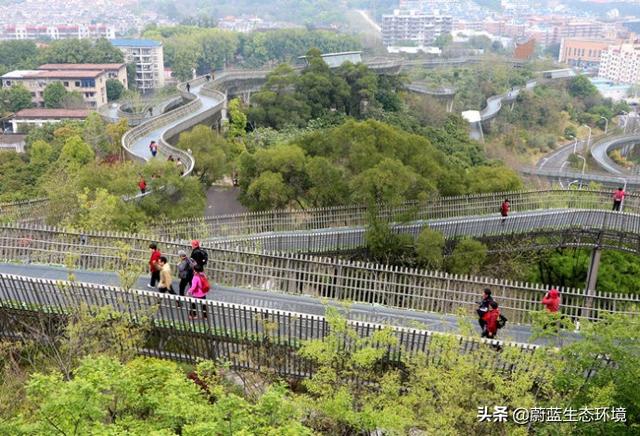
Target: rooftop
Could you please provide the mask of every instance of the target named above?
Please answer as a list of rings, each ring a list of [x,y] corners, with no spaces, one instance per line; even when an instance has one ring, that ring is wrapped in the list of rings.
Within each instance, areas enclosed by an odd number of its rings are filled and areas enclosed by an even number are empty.
[[[159,47],[163,44],[159,41],[152,40],[146,39],[122,39],[118,38],[116,39],[111,39],[110,41],[113,46],[120,47]]]
[[[64,70],[60,71],[40,70],[16,70],[1,76],[4,79],[58,79],[73,78],[71,79],[80,78],[96,78],[105,72],[102,70]]]
[[[127,65],[123,63],[105,63],[103,64],[45,64],[38,67],[38,70],[112,70],[119,69]]]
[[[67,119],[71,118],[76,119],[84,119],[89,115],[91,111],[87,109],[58,109],[36,108],[30,108],[28,109],[23,109],[15,114],[15,119]]]

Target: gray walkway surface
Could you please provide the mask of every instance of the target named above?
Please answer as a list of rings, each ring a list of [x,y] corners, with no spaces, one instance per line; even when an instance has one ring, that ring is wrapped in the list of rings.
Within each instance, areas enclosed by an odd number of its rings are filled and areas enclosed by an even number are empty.
[[[207,208],[205,212],[205,216],[213,216],[231,214],[244,213],[248,211],[238,200],[238,196],[241,192],[239,187],[211,186],[207,192]]]
[[[152,140],[158,141],[162,133],[175,125],[191,118],[207,110],[221,102],[218,99],[200,94],[200,91],[205,84],[191,87],[191,93],[197,95],[202,102],[202,105],[196,110],[187,114],[182,117],[175,120],[172,124],[163,126],[151,131],[146,135],[138,139],[131,147],[131,152],[147,160],[148,160],[152,157],[149,149],[149,145]]]
[[[268,291],[231,288],[216,285],[212,279],[212,289],[207,299],[228,303],[247,305],[314,315],[324,315],[326,306],[330,305],[338,308],[352,320],[444,332],[459,333],[458,320],[455,316],[436,313],[390,308],[385,306],[355,303],[345,308],[344,304],[301,295],[291,295]],[[30,264],[0,264],[0,273],[52,280],[68,280],[68,270],[62,267]],[[77,282],[119,286],[118,274],[111,272],[75,270],[73,273]],[[499,339],[514,342],[544,344],[545,340],[530,341],[531,334],[530,326],[509,324],[500,332]],[[135,288],[148,290],[146,277],[140,277]],[[479,337],[480,330],[473,314],[470,319]],[[174,290],[178,290],[178,283],[174,281]]]

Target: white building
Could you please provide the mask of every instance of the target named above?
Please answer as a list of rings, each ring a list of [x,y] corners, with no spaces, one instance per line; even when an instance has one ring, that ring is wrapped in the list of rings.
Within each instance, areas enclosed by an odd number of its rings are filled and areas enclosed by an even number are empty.
[[[165,80],[163,50],[162,43],[154,40],[138,39],[112,39],[110,42],[124,53],[126,63],[135,63],[136,75],[135,79],[137,88],[143,93],[149,92],[153,89],[165,87]]]
[[[425,14],[424,12],[413,10],[394,10],[394,14],[383,15],[382,20],[382,28],[383,42],[385,46],[417,45],[428,45],[434,42],[439,35],[452,33],[453,25],[453,20],[451,16]]]
[[[640,44],[633,44],[627,43],[608,47],[608,50],[602,52],[599,67],[598,76],[611,80],[617,83],[635,84],[640,82]]]
[[[39,25],[35,26],[27,25],[8,25],[3,28],[0,34],[0,40],[48,40],[71,39],[92,39],[105,38],[110,39],[115,38],[115,28],[102,24],[94,25]]]

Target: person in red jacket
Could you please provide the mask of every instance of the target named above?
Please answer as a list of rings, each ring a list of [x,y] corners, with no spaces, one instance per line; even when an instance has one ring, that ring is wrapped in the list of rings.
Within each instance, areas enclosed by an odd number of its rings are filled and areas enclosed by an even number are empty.
[[[138,186],[142,195],[143,194],[146,192],[146,182],[142,176],[141,175],[139,182],[138,181]]]
[[[484,329],[482,333],[482,337],[493,339],[496,335],[498,330],[498,321],[500,317],[500,311],[498,307],[498,303],[493,300],[490,304],[491,309],[483,315],[483,319],[485,323]]]
[[[617,191],[614,192],[613,197],[614,202],[613,203],[613,211],[620,211],[621,209],[621,205],[624,199],[626,193],[625,192],[623,188],[624,187],[619,187]]]
[[[558,290],[553,287],[544,297],[541,302],[546,308],[547,312],[553,313],[558,312],[560,304],[560,294]]]
[[[501,216],[503,217],[502,219],[502,223],[504,223],[507,217],[510,210],[510,203],[508,199],[505,199],[500,208]]]
[[[148,287],[155,288],[157,283],[160,281],[160,269],[161,271],[160,263],[161,253],[158,249],[156,243],[150,243],[149,247],[151,251],[151,254],[149,262],[149,267],[151,278]]]

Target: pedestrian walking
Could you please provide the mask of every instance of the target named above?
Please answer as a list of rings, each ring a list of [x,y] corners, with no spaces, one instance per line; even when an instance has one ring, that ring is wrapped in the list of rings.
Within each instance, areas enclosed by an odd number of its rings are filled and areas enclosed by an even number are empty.
[[[501,205],[500,210],[501,216],[503,217],[502,219],[502,223],[504,223],[509,213],[510,209],[510,201],[506,198]]]
[[[208,261],[208,255],[206,251],[200,247],[200,242],[197,240],[192,240],[191,243],[192,250],[190,258],[198,265],[204,269]]]
[[[159,259],[158,263],[160,267],[160,279],[158,287],[158,291],[162,293],[166,293],[175,294],[172,284],[172,277],[170,265],[166,257],[162,255]]]
[[[613,211],[620,211],[622,203],[626,194],[623,188],[624,187],[620,187],[614,192],[613,197]]]
[[[181,177],[184,173],[184,165],[180,158],[178,157],[176,161],[176,166],[180,172]]]
[[[194,265],[194,274],[191,286],[188,292],[191,297],[205,300],[210,288],[209,282],[200,265]],[[190,312],[189,319],[193,320],[198,319],[197,312],[197,307],[195,303],[192,303]],[[201,304],[202,312],[202,318],[206,320],[207,316],[206,304]]]
[[[155,288],[157,283],[160,281],[160,267],[159,262],[161,255],[160,251],[155,243],[151,243],[148,248],[151,250],[151,254],[149,262],[150,277],[150,282],[147,286],[151,288]]]
[[[560,298],[560,294],[558,290],[554,288],[550,289],[541,301],[541,302],[545,307],[548,312],[553,313],[558,312],[560,305],[561,300]]]
[[[208,83],[211,79],[211,75],[209,74],[208,73],[205,77]]]
[[[490,308],[490,304],[494,301],[491,295],[491,291],[489,288],[485,288],[483,292],[483,296],[482,300],[478,303],[479,305],[478,310],[477,308],[477,313],[479,317],[479,324],[481,329],[484,330],[485,324],[483,317],[488,312]]]
[[[142,176],[140,176],[140,181],[139,179],[138,185],[141,194],[145,194],[146,190],[146,182]]]
[[[158,150],[158,146],[156,142],[157,141],[151,141],[149,148],[152,155],[154,158],[157,154]]]
[[[500,313],[497,302],[491,301],[489,310],[483,315],[483,319],[485,323],[483,331],[482,336],[490,339],[494,339],[497,333],[499,327]]]
[[[149,117],[152,117],[153,113],[153,108],[151,107],[148,108]]]
[[[190,91],[191,87],[189,82],[187,82],[186,87],[187,92],[190,93]]]
[[[184,296],[187,288],[191,286],[192,279],[194,274],[193,267],[189,258],[184,250],[180,250],[178,253],[180,259],[177,266],[178,272],[178,276],[180,280],[179,287],[179,295]]]
[[[167,159],[167,161],[172,162],[176,161],[175,160],[175,157],[174,159],[173,155],[169,155]]]

